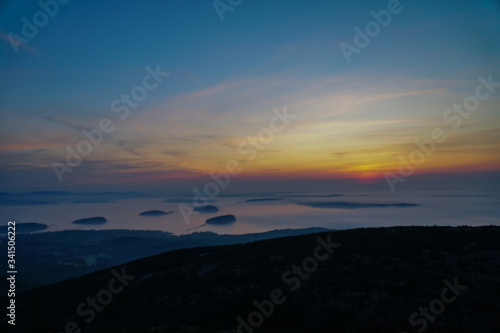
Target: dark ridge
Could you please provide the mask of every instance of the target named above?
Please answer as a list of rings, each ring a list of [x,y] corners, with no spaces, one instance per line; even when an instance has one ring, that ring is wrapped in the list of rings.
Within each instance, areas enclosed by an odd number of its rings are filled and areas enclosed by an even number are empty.
[[[500,228],[495,226],[466,227],[405,227],[373,228],[333,231],[226,246],[209,246],[172,251],[131,262],[111,268],[16,295],[17,331],[22,332],[62,332],[71,320],[84,332],[94,333],[115,332],[153,332],[184,332],[237,332],[239,316],[247,323],[250,314],[263,318],[256,332],[319,332],[381,333],[386,332],[417,331],[409,323],[410,316],[421,308],[442,309],[434,304],[444,295],[453,301],[444,304],[444,313],[427,322],[429,332],[468,332],[497,333],[500,322],[498,314],[500,287],[500,268],[497,263],[500,259]],[[89,298],[97,299],[117,276],[127,276],[115,286],[125,285],[100,312],[95,311],[95,319],[88,324],[83,316],[77,314],[76,307]],[[270,309],[271,292],[279,289],[282,302]],[[324,258],[313,266],[315,255]],[[467,287],[451,290],[449,284]],[[424,317],[420,314],[413,319],[422,321]],[[340,244],[335,250],[327,244]],[[300,275],[292,272],[300,267]]]

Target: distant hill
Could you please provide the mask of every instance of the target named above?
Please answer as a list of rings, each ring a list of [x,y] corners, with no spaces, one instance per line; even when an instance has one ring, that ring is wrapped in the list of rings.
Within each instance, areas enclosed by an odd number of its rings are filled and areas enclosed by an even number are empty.
[[[289,229],[242,235],[220,235],[210,232],[198,232],[185,235],[177,236],[167,232],[136,230],[72,230],[31,234],[16,234],[16,243],[23,245],[16,248],[16,262],[23,267],[22,274],[18,274],[16,287],[18,291],[32,288],[57,282],[128,262],[134,260],[176,249],[196,247],[210,245],[227,245],[286,236],[306,234],[328,230],[323,228],[308,228],[304,229]],[[0,272],[0,288],[5,280],[5,272]],[[24,225],[19,223],[19,232],[25,230]],[[7,289],[1,287],[0,295],[5,294]],[[7,225],[1,231],[7,232]]]
[[[333,231],[226,246],[212,246],[172,251],[121,265],[112,270],[108,269],[27,292],[18,294],[16,329],[20,332],[63,332],[68,322],[74,321],[83,332],[235,332],[238,326],[237,317],[256,323],[262,318],[260,326],[254,332],[415,332],[427,325],[421,332],[499,332],[500,289],[500,227],[484,227],[395,227]],[[124,287],[112,296],[112,301],[95,312],[88,324],[92,312],[84,303],[80,310],[86,310],[86,315],[78,315],[75,309],[90,297],[109,302],[105,291],[120,286]],[[442,312],[426,321],[420,315],[418,325],[410,326],[409,319],[413,313],[432,306]],[[282,302],[271,311],[265,300],[278,299]],[[436,308],[439,299],[445,299],[444,309]],[[302,267],[300,274],[293,272],[295,265]],[[444,281],[457,285],[454,292]],[[122,284],[117,282],[117,274],[121,276]],[[252,332],[240,327],[239,332]],[[327,257],[329,247],[334,251]],[[277,288],[284,293],[278,297]],[[266,311],[269,316],[259,314]]]

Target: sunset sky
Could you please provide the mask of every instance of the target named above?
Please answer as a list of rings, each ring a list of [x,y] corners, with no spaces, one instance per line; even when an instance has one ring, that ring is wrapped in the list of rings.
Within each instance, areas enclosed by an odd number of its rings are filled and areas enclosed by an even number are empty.
[[[31,22],[41,7],[34,1],[6,1],[0,6],[0,191],[110,189],[168,186],[204,181],[209,173],[223,171],[229,161],[236,161],[242,170],[237,178],[249,180],[292,180],[352,178],[362,184],[384,180],[385,171],[397,172],[401,156],[407,159],[416,146],[415,140],[430,140],[433,129],[442,128],[448,137],[415,171],[416,175],[494,172],[500,170],[500,85],[466,119],[445,122],[444,113],[475,94],[479,76],[500,83],[500,6],[497,1],[433,0],[401,1],[399,14],[392,14],[391,22],[348,62],[338,44],[343,42],[354,45],[355,27],[361,28],[374,19],[369,11],[387,10],[388,1],[309,1],[297,0],[267,1],[243,0],[241,4],[224,13],[222,22],[211,0],[133,1],[72,1],[59,7],[58,12],[26,43],[20,44],[16,53],[8,33],[23,36],[23,16]],[[115,126],[88,155],[59,181],[52,167],[53,162],[66,163],[66,145],[76,149],[79,142],[86,139],[82,131],[96,129],[105,117]],[[238,148],[251,136],[257,136],[284,107],[294,118],[252,158]],[[157,82],[151,77],[146,83],[153,87],[123,120],[112,106],[113,102],[144,83],[145,75],[157,68],[170,74]],[[127,105],[120,101],[115,107]]]

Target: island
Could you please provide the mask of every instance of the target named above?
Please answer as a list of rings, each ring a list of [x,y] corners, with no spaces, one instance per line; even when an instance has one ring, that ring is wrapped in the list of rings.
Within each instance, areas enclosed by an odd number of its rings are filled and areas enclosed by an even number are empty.
[[[257,198],[255,199],[249,199],[245,201],[246,203],[257,202],[275,201],[283,200],[284,199],[278,198]]]
[[[193,209],[195,212],[204,213],[215,213],[219,211],[218,207],[217,207],[213,205],[206,205],[202,206],[196,207]]]
[[[210,218],[206,220],[206,224],[222,225],[227,224],[231,224],[235,222],[236,222],[236,217],[233,215],[221,215],[223,216],[213,217],[215,218]]]
[[[187,203],[191,202],[191,199],[189,198],[171,198],[167,199],[164,199],[163,202],[166,203]]]
[[[48,227],[48,225],[40,223],[31,222],[27,222],[25,223],[16,223],[15,227],[15,231],[17,234],[24,233],[31,233],[33,232],[46,230]],[[0,229],[0,233],[2,234],[6,234],[9,232],[7,231],[12,231],[12,229],[8,230],[8,226],[1,226]]]
[[[89,225],[99,224],[103,224],[107,222],[107,219],[103,217],[93,217],[89,218],[79,219],[72,222],[72,223],[76,224]]]
[[[154,216],[161,216],[175,213],[173,211],[169,211],[167,212],[159,210],[149,210],[151,211],[146,211],[139,214],[137,215],[142,216],[147,216],[149,217]]]
[[[325,208],[348,209],[373,208],[383,208],[394,207],[398,208],[415,207],[419,206],[419,204],[407,203],[369,203],[347,202],[304,202],[300,203],[295,203],[299,205],[308,206],[314,208]]]

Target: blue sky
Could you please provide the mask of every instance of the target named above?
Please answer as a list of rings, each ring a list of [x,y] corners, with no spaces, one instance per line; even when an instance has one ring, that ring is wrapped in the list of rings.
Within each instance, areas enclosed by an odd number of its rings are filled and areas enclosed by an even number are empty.
[[[369,45],[347,63],[339,47],[340,42],[353,43],[355,25],[362,28],[372,19],[369,11],[387,9],[387,1],[244,1],[220,21],[211,1],[91,1],[61,4],[58,12],[16,55],[8,40],[8,33],[22,34],[22,17],[32,18],[40,8],[36,2],[6,1],[0,8],[0,99],[2,180],[7,190],[16,191],[29,175],[33,187],[43,189],[75,188],[92,178],[102,185],[119,173],[133,186],[135,178],[166,181],[201,177],[211,170],[216,170],[233,156],[235,143],[264,127],[272,109],[287,105],[299,118],[248,167],[246,175],[265,175],[266,170],[289,174],[357,177],[358,164],[370,176],[392,168],[407,144],[434,127],[444,110],[474,91],[478,76],[491,74],[500,82],[500,5],[494,1],[444,0],[400,1],[403,8]],[[448,159],[458,171],[471,170],[495,171],[500,164],[496,143],[499,115],[499,92],[481,105],[481,114],[470,120],[449,143],[456,154],[434,156],[420,172],[443,172]],[[143,81],[146,66],[157,66],[171,75],[141,103],[93,153],[59,185],[49,163],[65,159],[65,145],[76,145],[82,138],[81,130],[94,128],[103,117],[115,117],[110,110],[111,102]],[[471,140],[475,143],[470,149],[482,153],[477,165],[464,164],[460,154]],[[383,155],[375,159],[362,152],[374,139]],[[344,163],[334,156],[345,156],[347,150],[359,152]],[[300,158],[311,151],[305,164]],[[359,139],[367,134],[373,139]]]

